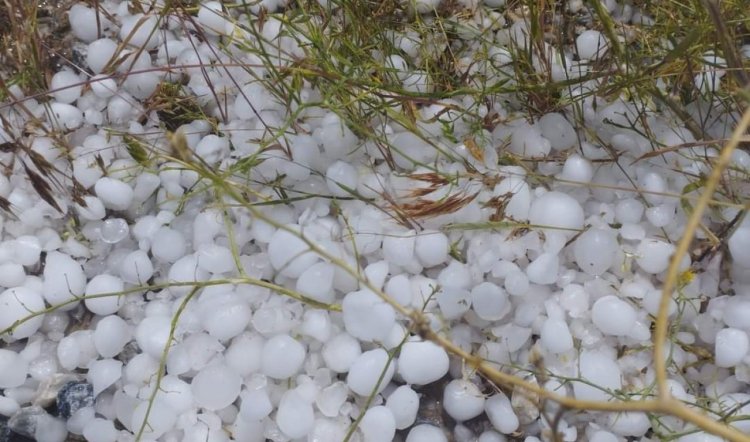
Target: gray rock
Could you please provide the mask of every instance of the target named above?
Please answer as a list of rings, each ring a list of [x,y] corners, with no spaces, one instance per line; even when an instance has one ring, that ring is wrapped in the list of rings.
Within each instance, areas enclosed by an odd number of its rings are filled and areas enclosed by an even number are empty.
[[[63,385],[58,392],[56,401],[57,405],[58,414],[61,418],[66,419],[70,418],[75,412],[84,407],[92,407],[94,403],[93,386],[87,382],[77,381],[72,381]]]

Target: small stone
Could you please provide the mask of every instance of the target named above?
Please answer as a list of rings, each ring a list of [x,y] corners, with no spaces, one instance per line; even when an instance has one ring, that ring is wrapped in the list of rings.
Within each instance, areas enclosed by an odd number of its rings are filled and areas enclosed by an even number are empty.
[[[57,407],[59,416],[66,419],[73,415],[77,411],[82,408],[94,406],[94,402],[93,385],[86,382],[73,381],[65,384],[58,393],[57,398]]]

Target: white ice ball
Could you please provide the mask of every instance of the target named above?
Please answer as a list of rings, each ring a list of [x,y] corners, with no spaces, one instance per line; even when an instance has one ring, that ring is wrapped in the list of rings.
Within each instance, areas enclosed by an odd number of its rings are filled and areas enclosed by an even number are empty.
[[[111,358],[119,354],[130,340],[132,335],[131,326],[127,324],[125,320],[116,315],[110,315],[101,319],[97,324],[94,331],[93,339],[94,345],[97,351],[102,357]]]
[[[395,418],[389,408],[381,405],[373,407],[367,410],[360,423],[359,427],[364,437],[364,442],[391,442],[395,436],[396,426]]]
[[[509,399],[504,393],[499,392],[485,401],[485,411],[490,421],[495,429],[504,434],[510,434],[516,431],[519,426],[519,419],[515,412]]]
[[[348,372],[352,364],[358,359],[362,352],[359,341],[347,333],[342,333],[325,342],[322,352],[322,357],[328,368],[337,373],[343,373]]]
[[[86,283],[86,277],[81,265],[68,255],[58,252],[50,252],[47,256],[43,274],[44,278],[43,288],[44,296],[48,303],[53,306],[69,302],[84,294]],[[67,310],[74,308],[78,303],[70,303],[65,306],[60,308]]]
[[[750,268],[750,225],[742,225],[728,238],[728,247],[731,254],[732,258],[737,265],[743,268]]]
[[[21,386],[26,380],[29,365],[27,361],[14,351],[4,349],[0,349],[0,388],[4,389],[9,388],[13,388]]]
[[[549,318],[543,324],[540,335],[542,345],[548,350],[554,353],[562,353],[570,350],[573,348],[574,344],[568,325],[564,320]]]
[[[131,186],[119,180],[107,177],[101,177],[96,183],[94,187],[97,196],[103,203],[106,208],[119,211],[125,210],[129,208],[133,200],[134,193]]]
[[[302,366],[306,355],[306,350],[303,344],[288,335],[277,335],[268,340],[265,344],[263,348],[261,359],[262,372],[266,375],[274,379],[285,379],[290,377],[297,373]]]
[[[596,327],[606,335],[623,336],[628,335],[635,325],[637,317],[635,309],[630,304],[614,295],[606,295],[595,302],[592,308],[592,321]]]
[[[351,196],[351,192],[356,190],[359,177],[356,168],[347,162],[341,161],[336,161],[327,168],[326,175],[326,183],[328,188],[332,195],[342,197],[347,196]]]
[[[147,253],[141,250],[136,250],[125,256],[121,262],[120,275],[123,281],[132,284],[141,285],[146,284],[149,279],[154,275],[154,267]]]
[[[381,392],[388,384],[392,379],[395,369],[395,362],[390,360],[388,354],[385,350],[379,348],[362,353],[354,362],[349,369],[347,380],[347,384],[352,391],[358,395],[367,397],[375,391],[377,393]]]
[[[426,230],[419,233],[415,241],[414,251],[421,264],[427,268],[433,267],[444,263],[448,258],[450,245],[448,237],[443,232]]]
[[[171,318],[168,316],[153,316],[144,318],[136,327],[135,332],[135,339],[142,351],[146,354],[158,360],[162,357],[165,350],[165,347],[168,341],[171,327]]]
[[[209,410],[220,410],[230,405],[238,398],[242,384],[242,378],[224,364],[220,363],[213,363],[201,369],[191,382],[191,390],[196,404],[199,406]]]
[[[576,48],[578,56],[582,59],[587,60],[596,60],[605,54],[608,48],[608,43],[606,37],[598,31],[594,30],[586,30],[579,35],[576,39]]]
[[[469,420],[479,415],[484,411],[485,401],[484,395],[475,384],[467,380],[461,379],[456,379],[445,385],[443,396],[443,406],[447,414],[457,421],[461,422]]]
[[[449,359],[445,350],[440,346],[430,341],[422,341],[420,342],[406,342],[402,347],[399,357],[398,372],[406,383],[417,385],[425,385],[441,379],[448,371],[449,365]]]
[[[148,51],[156,48],[161,41],[163,35],[159,28],[159,19],[154,15],[135,14],[123,18],[119,36],[122,41],[126,41],[128,45]]]
[[[675,246],[666,242],[654,239],[644,239],[638,246],[636,250],[636,261],[642,270],[651,274],[657,274],[667,270],[673,253],[675,249]]]
[[[726,328],[721,330],[716,334],[715,345],[715,355],[716,365],[720,367],[733,367],[739,364],[747,354],[750,347],[750,342],[747,333],[742,330],[731,328]]]
[[[395,389],[388,397],[386,401],[386,406],[390,408],[395,420],[396,428],[401,430],[408,428],[415,422],[419,407],[420,400],[418,395],[409,385],[402,385]]]
[[[103,38],[92,42],[88,45],[87,56],[87,63],[92,71],[96,74],[102,73],[104,69],[111,61],[117,51],[118,45],[114,40],[107,38]],[[117,86],[115,80],[110,78],[106,80],[100,80],[107,77],[94,77],[92,81],[92,90],[97,96],[107,98],[115,94],[117,90]],[[95,83],[101,83],[95,87]]]
[[[449,442],[443,430],[433,425],[427,424],[422,424],[414,427],[410,430],[406,438],[406,442]]]
[[[596,276],[600,275],[610,268],[615,261],[619,247],[614,231],[597,228],[592,228],[581,234],[575,242],[573,248],[574,256],[577,264],[585,273]]]
[[[551,191],[546,193],[532,201],[531,207],[529,213],[529,220],[531,224],[552,229],[580,229],[583,227],[584,217],[583,209],[576,199],[566,194],[555,191]]]
[[[309,246],[296,234],[283,229],[279,229],[271,236],[268,248],[268,253],[269,259],[273,267],[281,274],[289,277],[296,278],[319,260],[318,256],[309,250]],[[300,227],[296,225],[288,225],[288,227],[297,233]]]
[[[508,312],[508,295],[502,288],[490,282],[483,282],[473,288],[471,292],[471,298],[472,308],[479,317],[488,321],[493,321],[501,319]]]
[[[252,317],[252,310],[246,300],[241,296],[234,292],[228,292],[212,295],[205,300],[201,298],[201,305],[204,307],[200,313],[201,321],[204,329],[212,336],[222,341],[228,340],[240,334],[247,326],[250,322]]]
[[[80,77],[70,70],[62,70],[53,76],[50,82],[50,87],[52,95],[58,102],[70,104],[76,101],[81,95],[82,86]]]
[[[329,304],[335,300],[335,294],[333,286],[335,271],[335,267],[331,264],[327,262],[319,262],[304,270],[297,280],[296,286],[297,291],[310,298],[317,301]]]
[[[101,274],[93,277],[86,286],[84,303],[88,310],[99,315],[109,315],[117,312],[124,302],[123,295],[119,294],[124,290],[124,282],[119,277],[107,274]],[[112,294],[104,296],[90,298],[90,296]]]
[[[573,388],[575,397],[580,400],[587,400],[606,401],[612,399],[612,394],[607,391],[608,390],[613,392],[622,388],[621,372],[617,363],[602,352],[595,350],[585,350],[581,352],[578,363],[579,373],[580,378],[587,382],[583,382],[573,381]]]
[[[367,341],[381,341],[385,339],[395,323],[396,314],[394,309],[377,295],[368,289],[348,293],[344,298],[341,305],[343,316],[344,324],[348,333],[359,339]]]
[[[97,38],[98,27],[97,24],[97,12],[93,9],[81,3],[79,3],[72,6],[68,13],[68,20],[70,24],[73,35],[77,38],[85,42],[90,42]]]
[[[314,412],[312,404],[307,401],[295,390],[288,390],[281,398],[276,415],[276,422],[282,432],[288,437],[294,439],[298,439],[307,435],[313,427],[315,419]]]
[[[564,150],[574,146],[577,140],[576,133],[570,122],[560,113],[548,113],[541,117],[538,124],[545,139],[549,140],[552,149],[557,150]]]
[[[17,287],[8,289],[0,293],[0,331],[9,328],[16,322],[28,317],[32,312],[39,312],[45,309],[44,298],[36,291],[26,287]],[[21,339],[30,337],[41,327],[44,320],[44,315],[38,315],[16,326],[10,334],[11,338],[16,339]]]
[[[559,178],[576,183],[589,183],[593,176],[594,171],[590,161],[577,154],[572,155],[565,161],[562,172],[560,173]]]

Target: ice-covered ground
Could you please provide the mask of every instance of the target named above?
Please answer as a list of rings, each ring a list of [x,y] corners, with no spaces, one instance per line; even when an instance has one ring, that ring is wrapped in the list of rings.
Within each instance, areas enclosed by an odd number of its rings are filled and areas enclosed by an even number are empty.
[[[654,395],[653,326],[669,261],[700,189],[695,183],[719,152],[713,143],[702,143],[669,112],[640,108],[627,98],[593,96],[601,78],[586,79],[612,46],[603,33],[584,26],[563,53],[548,44],[546,61],[534,55],[534,65],[557,81],[577,78],[556,110],[531,116],[513,93],[428,98],[435,88],[430,71],[419,67],[427,46],[440,53],[449,43],[415,41],[411,33],[393,34],[394,46],[377,54],[402,86],[402,96],[361,124],[373,130],[367,141],[325,104],[331,100],[315,83],[316,67],[302,64],[310,39],[294,32],[327,31],[315,18],[302,24],[238,5],[225,9],[216,1],[162,15],[159,8],[140,10],[131,2],[99,2],[100,12],[80,3],[69,14],[79,60],[51,77],[49,97],[23,97],[20,87],[2,108],[0,197],[11,206],[2,218],[0,250],[0,440],[175,441],[471,441],[540,440],[588,441],[656,440],[659,434],[683,435],[678,441],[719,441],[672,417],[571,411],[556,419],[555,405],[493,383],[439,345],[423,340],[408,311],[422,311],[429,328],[500,369],[555,392],[584,400],[641,400]],[[680,283],[671,303],[668,351],[669,387],[674,397],[714,414],[749,415],[750,225],[735,202],[747,197],[750,154],[737,150],[716,199],[680,269]],[[513,54],[529,37],[526,22],[500,14],[505,1],[485,0],[452,36],[464,47],[467,82],[516,84]],[[694,78],[699,88],[718,88],[723,60],[708,53],[705,73]],[[738,115],[715,111],[706,132],[713,139],[727,138]],[[606,2],[616,22],[645,27],[650,20],[634,8]],[[164,107],[192,99],[201,111],[188,123],[164,112]],[[282,102],[271,78],[287,68],[298,99]],[[710,249],[714,228],[730,224],[726,248]],[[168,82],[185,85],[172,102],[155,100]],[[428,27],[437,1],[417,0],[416,7]],[[263,0],[264,7],[275,12],[277,0]],[[412,113],[412,125],[392,115]],[[478,32],[492,37],[490,45],[475,38]],[[739,420],[734,426],[750,432],[750,424]],[[378,89],[361,87],[361,94],[378,94]]]

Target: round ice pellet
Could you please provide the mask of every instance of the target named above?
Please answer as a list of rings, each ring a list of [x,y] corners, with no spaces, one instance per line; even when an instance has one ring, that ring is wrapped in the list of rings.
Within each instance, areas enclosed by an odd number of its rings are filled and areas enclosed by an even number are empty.
[[[484,411],[485,399],[478,387],[472,382],[462,379],[455,379],[445,386],[443,394],[443,400],[444,410],[455,420],[461,422],[469,420],[479,415]]]
[[[422,341],[420,342],[408,342],[403,345],[399,356],[398,371],[405,382],[416,385],[425,385],[438,380],[444,376],[448,371],[449,365],[449,359],[447,353],[442,347],[437,345],[430,341]]]
[[[117,93],[117,84],[114,79],[107,75],[103,74],[98,74],[90,79],[89,83],[93,93],[100,98],[108,98]],[[102,62],[106,63],[106,59]],[[110,41],[112,40],[104,39]]]
[[[45,309],[45,305],[44,300],[39,293],[26,287],[18,287],[5,290],[0,295],[0,330],[4,330],[10,327],[18,321],[28,317],[31,313],[41,311]],[[23,339],[32,336],[42,326],[44,319],[44,315],[39,315],[17,325],[10,333],[11,338],[16,339]]]
[[[146,284],[149,279],[154,275],[154,267],[147,253],[141,250],[136,250],[125,256],[121,262],[120,275],[123,280],[127,283],[141,285]]]
[[[566,322],[560,319],[554,319],[550,318],[545,321],[542,327],[540,335],[542,345],[548,350],[554,353],[562,353],[572,349],[574,344],[570,331]]]
[[[507,313],[508,301],[508,296],[502,288],[490,282],[483,282],[472,289],[471,294],[472,310],[481,318],[485,320],[492,321],[500,319]]]
[[[197,254],[198,264],[200,268],[214,274],[219,274],[231,271],[234,267],[234,261],[231,250],[226,247],[214,244],[206,244],[199,247]]]
[[[101,418],[95,418],[86,423],[83,429],[83,435],[87,442],[115,442],[118,434],[113,421]]]
[[[37,236],[27,235],[20,236],[15,239],[13,249],[15,262],[24,266],[30,266],[34,265],[39,261],[42,249],[40,241]]]
[[[327,367],[338,373],[343,373],[347,372],[353,363],[362,353],[359,341],[347,333],[341,333],[326,342],[322,351],[322,355]]]
[[[315,417],[313,408],[311,404],[303,399],[297,391],[293,390],[288,390],[281,398],[276,415],[276,422],[282,432],[290,438],[294,439],[301,438],[307,435],[314,425]]]
[[[166,316],[151,316],[143,319],[137,326],[135,330],[135,337],[136,341],[143,352],[158,360],[162,357],[169,338],[171,323],[170,317]]]
[[[742,330],[731,328],[726,328],[721,330],[716,334],[715,345],[715,361],[717,366],[722,367],[733,367],[740,363],[748,352],[750,345],[747,333]]]
[[[68,20],[71,27],[71,31],[75,36],[77,38],[85,42],[90,42],[97,38],[98,27],[96,24],[98,20],[96,11],[82,3],[79,3],[72,6],[68,13]]]
[[[385,260],[390,263],[402,266],[407,266],[413,264],[416,240],[415,233],[413,230],[406,231],[401,230],[391,232],[384,236],[382,249]]]
[[[87,381],[92,384],[94,397],[98,396],[100,393],[119,380],[122,374],[122,362],[114,359],[104,359],[100,360],[92,361],[87,365]]]
[[[634,327],[636,320],[636,311],[630,304],[614,295],[608,295],[599,299],[593,304],[592,311],[592,321],[597,328],[603,333],[608,335],[621,336],[627,335]]]
[[[13,388],[21,386],[26,380],[28,369],[28,362],[17,353],[14,351],[4,349],[0,349],[0,388],[4,389],[9,388]]]
[[[358,173],[355,167],[348,163],[343,161],[336,161],[330,166],[328,168],[326,172],[326,184],[332,195],[342,197],[351,195],[351,192],[355,191],[358,183]]]
[[[113,210],[125,210],[129,207],[133,200],[133,189],[127,184],[121,181],[107,177],[101,177],[96,183],[94,187],[96,194],[106,207]]]
[[[313,265],[304,271],[297,280],[296,285],[296,290],[302,294],[314,300],[325,303],[332,303],[335,299],[335,294],[333,287],[335,268],[332,264],[325,262],[321,262]]]
[[[425,230],[418,235],[415,242],[414,251],[421,264],[427,268],[436,266],[442,264],[447,260],[450,246],[449,241],[447,236],[441,232],[435,231],[429,231]]]
[[[86,58],[88,66],[96,74],[100,74],[104,69],[107,64],[111,61],[117,50],[118,44],[114,41],[108,38],[103,38],[92,42],[88,45],[88,49]],[[117,85],[113,78],[102,81],[96,81],[102,84],[98,86],[92,85],[92,89],[97,96],[107,98],[113,95],[117,92]],[[94,77],[98,80],[104,77]]]
[[[214,363],[203,368],[199,372],[193,379],[191,383],[191,390],[196,404],[201,407],[211,410],[220,410],[232,404],[239,396],[242,383],[242,378],[232,370],[225,365],[220,363]]]
[[[388,397],[386,401],[386,405],[391,411],[394,417],[397,429],[402,430],[408,428],[415,422],[419,407],[420,400],[418,395],[409,385],[402,385],[394,390]]]
[[[73,72],[66,69],[55,74],[52,78],[50,84],[50,89],[53,96],[58,102],[70,104],[76,101],[80,97],[82,88],[81,79]]]
[[[84,294],[86,283],[86,277],[80,264],[68,255],[58,252],[51,252],[47,255],[43,274],[44,278],[43,289],[44,296],[48,303],[53,306],[62,304],[70,301]],[[75,307],[77,303],[69,303],[61,309],[68,310]]]
[[[744,268],[750,268],[750,226],[742,225],[734,231],[732,235],[729,238],[727,242],[730,253],[735,263]]]
[[[100,238],[106,243],[111,244],[115,244],[121,241],[127,237],[129,233],[129,227],[126,221],[121,218],[111,218],[103,221],[100,227]]]
[[[534,226],[547,227],[553,229],[582,229],[584,220],[584,213],[580,204],[572,197],[563,193],[555,191],[551,191],[546,193],[532,201],[529,213],[529,220]]]
[[[233,339],[229,348],[225,351],[224,355],[227,365],[243,377],[260,370],[261,366],[261,356],[264,343],[263,337],[258,335],[254,335],[246,331]]]
[[[579,375],[585,382],[573,381],[573,390],[576,398],[582,400],[587,400],[606,401],[611,399],[611,394],[606,390],[615,391],[622,388],[621,372],[617,363],[608,356],[601,352],[594,350],[585,350],[581,352],[578,363]]]
[[[147,51],[154,49],[160,42],[162,34],[159,30],[159,19],[154,15],[135,14],[135,15],[126,16],[122,19],[122,23],[119,35],[121,40],[125,41],[131,46]]]
[[[598,276],[605,272],[615,261],[619,247],[616,237],[614,232],[607,230],[596,228],[592,228],[581,234],[574,244],[573,249],[575,260],[579,267],[587,274]]]
[[[120,353],[131,338],[131,327],[121,317],[114,315],[109,315],[99,321],[96,326],[93,337],[94,345],[97,351],[102,357],[109,358],[116,356]]]
[[[229,292],[211,296],[206,302],[206,308],[201,311],[201,322],[205,330],[212,336],[222,341],[230,339],[244,331],[252,317],[252,311],[249,304],[240,296],[233,292]]]
[[[155,258],[165,262],[172,263],[184,256],[187,248],[185,238],[182,233],[174,229],[167,227],[161,227],[154,236],[151,242],[151,252]]]
[[[341,305],[343,316],[344,324],[348,333],[359,339],[367,341],[381,341],[387,337],[395,322],[395,310],[372,291],[366,289],[347,294],[344,298]]]
[[[510,401],[506,395],[501,392],[500,391],[485,401],[485,411],[490,421],[495,429],[504,434],[510,434],[516,431],[519,426],[519,420],[514,410]]]
[[[671,257],[675,249],[674,245],[659,240],[651,239],[644,239],[639,245],[636,250],[636,261],[642,270],[651,274],[657,274],[663,272],[668,268]]]
[[[433,425],[427,424],[422,424],[414,427],[410,430],[406,438],[406,442],[449,442],[443,430]]]
[[[526,271],[529,282],[542,285],[555,283],[557,281],[559,264],[559,257],[557,254],[549,253],[542,253],[527,266]]]
[[[586,159],[577,154],[572,155],[565,161],[562,172],[560,173],[559,178],[576,183],[589,183],[593,176],[593,168],[590,162]]]
[[[514,270],[506,275],[504,283],[504,287],[508,294],[512,296],[519,296],[523,295],[528,291],[529,287],[529,280],[526,274],[519,270]]]
[[[576,133],[573,127],[563,115],[559,113],[548,113],[541,117],[538,124],[545,139],[549,140],[552,149],[557,150],[564,150],[572,147],[577,140]]]
[[[394,363],[389,360],[388,353],[384,350],[379,348],[362,353],[354,362],[349,369],[347,380],[347,384],[352,391],[361,396],[368,396],[374,392],[379,393],[384,389],[392,379],[395,370]]]
[[[268,256],[272,266],[281,274],[290,277],[296,278],[319,260],[318,256],[309,250],[308,245],[296,234],[283,229],[279,229],[271,236],[268,248]],[[295,225],[288,225],[287,227],[295,231],[299,231],[299,227]]]
[[[587,60],[595,60],[602,56],[606,52],[608,44],[605,36],[597,30],[586,30],[579,35],[576,39],[576,48],[578,56],[582,59]]]
[[[367,410],[360,423],[359,427],[364,437],[364,441],[369,442],[391,442],[395,436],[396,424],[394,417],[390,409],[385,406],[376,406]]]
[[[290,377],[297,373],[302,366],[306,355],[306,350],[303,344],[288,335],[277,335],[268,340],[264,345],[261,357],[261,369],[264,374],[274,379],[285,379]]]
[[[140,429],[143,428],[142,434],[144,438],[148,438],[151,440],[155,440],[165,433],[173,428],[177,420],[177,415],[173,409],[165,402],[157,398],[151,403],[145,400],[140,402],[132,412],[131,427],[135,432],[140,433]]]
[[[118,311],[124,301],[121,295],[117,294],[124,290],[124,282],[118,277],[107,274],[101,274],[93,277],[86,286],[84,303],[88,310],[99,315],[108,315]],[[91,296],[105,294],[111,294],[111,295],[89,298]]]

